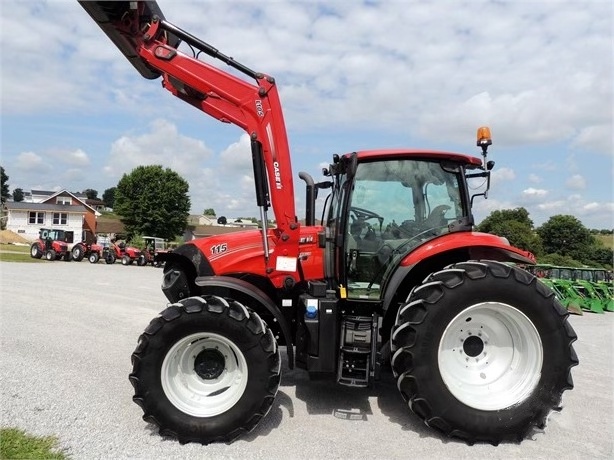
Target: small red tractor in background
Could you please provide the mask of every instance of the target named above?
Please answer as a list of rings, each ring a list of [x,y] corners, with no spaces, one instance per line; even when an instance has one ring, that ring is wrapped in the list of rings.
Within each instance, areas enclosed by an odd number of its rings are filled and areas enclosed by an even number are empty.
[[[68,249],[68,245],[66,241],[66,233],[64,230],[45,228],[41,228],[39,231],[39,239],[31,245],[30,253],[32,258],[40,259],[42,257],[49,261],[62,259],[65,261],[72,261],[71,253]]]
[[[87,258],[89,262],[94,264],[98,262],[102,256],[103,252],[103,246],[95,243],[88,243],[83,241],[74,245],[71,251],[73,260],[78,262],[86,258]]]
[[[125,241],[115,242],[117,241],[112,241],[109,247],[105,247],[103,250],[103,257],[107,264],[113,264],[117,259],[121,260],[122,265],[130,265],[136,261],[138,266],[146,265],[146,257],[140,249],[126,245]]]

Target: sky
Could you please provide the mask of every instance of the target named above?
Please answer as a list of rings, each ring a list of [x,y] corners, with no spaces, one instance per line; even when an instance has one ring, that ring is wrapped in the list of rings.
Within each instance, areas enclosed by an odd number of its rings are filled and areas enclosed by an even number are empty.
[[[166,19],[256,71],[274,76],[280,93],[291,151],[297,214],[304,217],[304,184],[298,177],[299,170],[309,172],[317,181],[334,154],[377,148],[422,148],[452,151],[480,156],[475,137],[478,126],[489,125],[494,139],[488,155],[495,163],[488,200],[476,198],[473,211],[478,223],[494,210],[524,207],[537,227],[556,214],[573,214],[588,228],[610,229],[614,227],[613,157],[614,10],[611,0],[419,1],[332,0],[324,1],[158,0]],[[160,81],[143,79],[75,0],[1,0],[0,4],[1,76],[1,163],[8,175],[10,192],[16,188],[79,191],[91,188],[102,194],[139,165],[158,164],[171,168],[188,181],[193,214],[211,208],[228,218],[260,216],[256,205],[248,136],[239,127],[221,123],[163,91]],[[218,60],[220,69],[230,69]]]

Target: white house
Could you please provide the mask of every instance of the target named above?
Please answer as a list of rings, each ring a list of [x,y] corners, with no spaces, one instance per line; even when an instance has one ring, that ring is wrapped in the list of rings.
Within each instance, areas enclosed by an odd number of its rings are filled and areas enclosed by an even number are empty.
[[[65,190],[58,192],[33,191],[29,196],[33,199],[42,199],[42,201],[34,202],[27,201],[19,202],[6,202],[7,221],[6,228],[33,242],[38,238],[40,228],[55,228],[65,230],[69,244],[81,241],[94,241],[96,229],[96,219],[100,214],[76,195]]]

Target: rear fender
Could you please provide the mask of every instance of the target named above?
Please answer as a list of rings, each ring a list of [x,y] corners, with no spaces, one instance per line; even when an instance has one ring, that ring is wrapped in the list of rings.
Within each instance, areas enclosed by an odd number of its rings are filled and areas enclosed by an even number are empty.
[[[389,338],[390,330],[394,323],[399,306],[406,300],[412,288],[422,283],[428,275],[440,270],[449,265],[470,260],[494,260],[502,262],[508,262],[530,264],[534,264],[535,260],[531,254],[508,245],[500,244],[494,246],[448,246],[448,250],[435,250],[429,253],[427,246],[420,248],[406,257],[390,278],[385,287],[383,308],[384,312],[384,317],[381,334],[384,342]],[[409,258],[414,258],[413,263],[407,263]],[[421,258],[414,255],[419,251]],[[442,249],[443,245],[433,249]]]
[[[275,321],[269,324],[275,335],[275,322],[279,325],[287,349],[288,357],[288,361],[290,369],[294,369],[294,354],[290,327],[285,318],[279,309],[266,293],[259,288],[248,282],[240,279],[223,276],[203,276],[196,278],[195,283],[200,289],[201,295],[205,294],[218,295],[224,297],[228,296],[246,304],[246,306],[260,314],[267,313],[265,317],[272,315]]]
[[[468,257],[473,260],[490,258],[492,260],[530,264],[535,264],[536,260],[533,254],[510,245],[507,240],[498,236],[490,234],[475,232],[459,232],[448,234],[432,240],[417,248],[405,257],[401,262],[401,266],[410,266],[419,264],[423,260],[449,251],[460,250],[464,250],[468,252]]]

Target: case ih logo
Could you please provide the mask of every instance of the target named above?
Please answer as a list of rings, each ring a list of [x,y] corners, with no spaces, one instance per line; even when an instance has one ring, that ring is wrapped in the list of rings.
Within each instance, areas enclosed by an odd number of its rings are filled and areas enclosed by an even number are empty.
[[[264,117],[264,112],[261,100],[256,100],[255,103],[257,114],[260,117]]]
[[[275,161],[273,164],[275,177],[276,189],[280,190],[282,189],[281,176],[280,172],[279,163]]]

